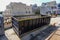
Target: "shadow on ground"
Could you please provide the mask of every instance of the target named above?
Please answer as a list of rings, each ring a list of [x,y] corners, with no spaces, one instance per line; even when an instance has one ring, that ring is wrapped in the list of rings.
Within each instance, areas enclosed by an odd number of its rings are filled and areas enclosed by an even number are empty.
[[[3,36],[0,36],[0,40],[8,40],[8,39],[5,35],[1,35]]]
[[[57,30],[57,27],[55,26],[50,25],[49,27],[44,30],[40,31],[37,35],[33,36],[31,33],[31,39],[29,40],[44,40],[53,32]]]

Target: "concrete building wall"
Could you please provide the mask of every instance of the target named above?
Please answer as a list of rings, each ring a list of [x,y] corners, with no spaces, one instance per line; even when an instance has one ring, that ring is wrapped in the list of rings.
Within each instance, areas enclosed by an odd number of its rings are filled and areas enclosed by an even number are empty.
[[[4,15],[13,15],[11,16],[16,15],[32,15],[33,14],[32,11],[32,7],[31,6],[27,6],[26,4],[13,2],[11,3],[8,5],[7,5],[6,9],[3,14]]]

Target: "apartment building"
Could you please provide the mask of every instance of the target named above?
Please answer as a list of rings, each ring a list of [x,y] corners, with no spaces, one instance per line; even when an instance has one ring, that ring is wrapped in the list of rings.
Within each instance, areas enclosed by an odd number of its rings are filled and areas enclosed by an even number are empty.
[[[18,2],[11,2],[10,4],[6,6],[6,10],[4,11],[3,15],[8,15],[12,16],[17,15],[32,15],[33,14],[32,11],[32,7],[31,6],[27,6],[27,5],[20,2],[16,3]]]
[[[42,3],[42,5],[40,7],[40,13],[43,15],[48,15],[53,14],[57,14],[57,5],[56,1],[50,1],[52,2]]]
[[[27,5],[20,2],[11,2],[8,6],[7,4],[5,11],[3,13],[4,19],[4,23],[9,22],[11,22],[11,17],[14,16],[20,15],[18,16],[23,15],[33,15],[35,13],[32,13],[32,7]]]

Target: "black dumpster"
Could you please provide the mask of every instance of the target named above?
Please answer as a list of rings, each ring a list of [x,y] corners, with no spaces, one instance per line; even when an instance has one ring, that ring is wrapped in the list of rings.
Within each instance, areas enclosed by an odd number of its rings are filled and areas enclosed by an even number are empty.
[[[17,35],[20,37],[20,35],[21,35],[28,32],[40,27],[45,26],[43,25],[48,25],[50,22],[50,16],[33,16],[35,17],[31,16],[27,17],[28,16],[21,16],[23,17],[19,16],[13,16],[12,19],[12,26]]]

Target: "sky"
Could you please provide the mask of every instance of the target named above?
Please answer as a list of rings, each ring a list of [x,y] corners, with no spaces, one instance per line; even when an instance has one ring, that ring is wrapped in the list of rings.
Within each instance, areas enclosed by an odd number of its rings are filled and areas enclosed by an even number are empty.
[[[28,5],[33,4],[37,4],[38,6],[42,5],[40,4],[44,2],[56,1],[58,3],[60,3],[60,0],[0,0],[0,11],[4,11],[6,9],[6,5],[7,5],[11,2],[21,2]]]

